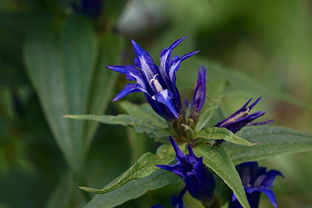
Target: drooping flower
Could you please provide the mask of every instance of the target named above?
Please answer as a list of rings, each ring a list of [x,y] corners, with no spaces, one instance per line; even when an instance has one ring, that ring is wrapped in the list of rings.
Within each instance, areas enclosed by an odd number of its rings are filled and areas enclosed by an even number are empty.
[[[157,167],[170,171],[182,178],[185,184],[186,190],[195,198],[203,202],[208,202],[212,197],[216,186],[215,181],[213,176],[206,167],[203,162],[203,157],[198,158],[194,153],[190,144],[188,144],[188,150],[189,154],[184,154],[179,148],[177,144],[171,136],[170,141],[175,151],[177,163],[173,165],[157,165]]]
[[[131,93],[140,92],[144,93],[147,100],[155,112],[167,120],[171,121],[179,118],[181,111],[181,102],[179,93],[176,86],[176,73],[178,70],[182,61],[199,52],[197,51],[191,52],[186,54],[181,57],[176,56],[171,58],[171,51],[182,42],[186,38],[184,37],[175,41],[167,48],[162,50],[160,60],[160,66],[156,65],[149,53],[144,50],[134,41],[131,42],[136,53],[133,65],[125,66],[107,66],[107,68],[124,74],[129,81],[135,81],[136,83],[127,84],[124,88],[114,99],[114,102]]]
[[[267,171],[265,167],[259,167],[258,162],[246,162],[236,166],[236,168],[241,178],[247,197],[249,203],[252,208],[258,208],[261,193],[264,193],[268,198],[273,206],[277,208],[277,204],[274,193],[271,189],[273,187],[276,176],[283,176],[282,173],[276,170],[271,170]],[[232,199],[229,205],[229,208],[242,208],[242,207],[233,193]]]
[[[262,122],[252,122],[256,119],[264,115],[266,113],[262,111],[260,111],[250,114],[250,112],[255,105],[261,100],[261,97],[258,97],[253,103],[249,105],[249,104],[252,99],[252,98],[247,101],[242,107],[227,118],[215,125],[217,127],[222,127],[227,129],[235,133],[245,126],[250,125],[261,125],[268,124],[273,122],[273,120],[270,120]]]
[[[191,118],[196,119],[203,106],[205,102],[206,94],[206,68],[203,66],[202,65],[198,71],[198,76],[197,81],[195,85],[194,91],[191,108]]]

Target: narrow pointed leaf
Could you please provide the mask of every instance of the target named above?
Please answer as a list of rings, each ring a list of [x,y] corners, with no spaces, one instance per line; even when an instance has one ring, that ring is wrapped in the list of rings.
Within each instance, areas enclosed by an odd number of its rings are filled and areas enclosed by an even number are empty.
[[[158,189],[172,183],[179,181],[179,177],[165,170],[158,169],[150,175],[146,177],[131,181],[117,189],[107,193],[103,194],[96,195],[84,208],[110,208],[115,207],[129,200],[137,198],[141,196],[148,191]]]
[[[89,106],[88,113],[95,114],[103,114],[107,106],[111,101],[113,96],[114,85],[118,74],[106,69],[105,66],[112,64],[118,64],[120,60],[121,54],[121,50],[124,44],[123,40],[119,36],[108,33],[98,36],[99,42],[99,52],[98,57],[97,64],[93,78],[92,83],[92,88],[90,91]],[[90,144],[99,123],[97,122],[88,122],[87,125],[86,135],[87,143],[87,149]]]
[[[234,162],[234,163],[238,164],[242,162],[259,160],[269,158],[276,155],[285,154],[291,154],[295,153],[302,152],[312,151],[312,135],[310,134],[300,132],[289,128],[269,126],[257,126],[253,127],[245,127],[237,134],[247,139],[251,142],[257,143],[257,145],[251,147],[247,147],[226,143],[225,146]]]
[[[63,153],[69,165],[75,172],[79,172],[82,166],[86,151],[85,128],[85,123],[72,120],[65,119],[61,116],[68,114],[88,113],[88,101],[90,93],[92,79],[94,72],[97,53],[97,38],[90,22],[86,19],[76,15],[66,18],[62,24],[57,24],[52,20],[45,22],[45,24],[40,25],[33,31],[29,35],[26,41],[24,53],[25,61],[29,77],[38,95],[45,114],[55,138]]]
[[[210,128],[206,128],[198,132],[196,132],[194,136],[197,138],[201,138],[207,140],[219,140],[224,139],[222,140],[228,141],[232,143],[248,146],[252,146],[256,144],[244,139],[228,130],[224,128],[214,127],[208,127]]]
[[[210,145],[202,144],[193,149],[197,156],[203,156],[205,164],[215,172],[232,190],[241,204],[245,208],[250,208],[249,204],[246,197],[244,189],[242,185],[240,177],[236,170],[234,165],[228,153],[225,148],[220,145],[216,147],[211,147]]]
[[[218,80],[220,81],[215,81],[207,85],[206,95],[206,99],[203,107],[200,113],[195,129],[196,130],[198,131],[207,126],[207,124],[212,117],[216,110],[220,105],[223,95],[224,90],[227,82],[223,80]]]
[[[151,174],[156,170],[159,169],[155,166],[158,164],[167,164],[172,161],[174,160],[174,152],[169,144],[165,144],[158,148],[157,154],[149,153],[149,152],[140,157],[136,163],[131,167],[119,178],[114,182],[106,187],[102,189],[97,189],[85,187],[79,187],[82,189],[89,192],[94,192],[100,194],[110,192],[117,189],[130,181],[138,179],[143,178]]]
[[[156,137],[167,136],[170,134],[168,129],[167,126],[161,124],[152,120],[150,120],[142,118],[135,117],[130,115],[121,114],[116,116],[104,115],[100,116],[96,115],[66,115],[65,118],[77,119],[86,120],[91,120],[96,121],[107,124],[117,124],[125,126],[129,126],[134,127],[136,131],[140,132],[144,132],[148,134],[152,135]]]

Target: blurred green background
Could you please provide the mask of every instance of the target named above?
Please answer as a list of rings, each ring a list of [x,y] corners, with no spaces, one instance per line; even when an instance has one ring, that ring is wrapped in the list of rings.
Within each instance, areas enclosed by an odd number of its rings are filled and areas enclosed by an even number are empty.
[[[312,133],[312,104],[312,2],[308,0],[256,0],[252,1],[244,0],[229,1],[223,0],[153,0],[81,0],[0,0],[0,207],[83,207],[90,196],[78,190],[78,185],[88,185],[94,187],[102,187],[120,174],[144,152],[154,151],[158,144],[146,135],[136,133],[132,130],[119,126],[97,125],[96,123],[68,120],[61,116],[68,114],[117,114],[122,112],[119,104],[111,101],[113,96],[120,90],[127,81],[122,77],[105,69],[106,65],[131,63],[134,55],[129,40],[134,39],[151,52],[157,63],[161,49],[182,36],[188,36],[184,43],[175,50],[175,54],[180,55],[191,50],[201,50],[200,54],[186,61],[178,73],[179,90],[184,97],[190,98],[195,80],[198,66],[202,64],[208,67],[208,80],[228,79],[230,84],[222,104],[224,112],[228,115],[251,97],[263,96],[263,102],[257,107],[267,112],[265,118],[277,120],[273,125],[285,126]],[[295,155],[283,155],[259,163],[278,170],[285,174],[285,179],[277,179],[276,191],[279,205],[284,208],[307,208],[312,206],[312,153],[303,153]],[[129,201],[119,207],[148,207],[159,202],[168,206],[170,196],[177,193],[183,184],[178,183],[155,191],[150,191],[137,199]],[[135,103],[144,103],[143,95],[131,95],[124,98]],[[263,197],[261,207],[271,207],[267,200]],[[193,200],[187,196],[186,203],[194,207]]]

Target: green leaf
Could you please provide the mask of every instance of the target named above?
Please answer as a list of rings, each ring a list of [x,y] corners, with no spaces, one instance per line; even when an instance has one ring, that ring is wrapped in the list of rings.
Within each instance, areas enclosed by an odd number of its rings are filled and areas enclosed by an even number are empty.
[[[149,104],[136,105],[126,101],[120,103],[121,107],[129,114],[138,118],[140,118],[153,121],[153,123],[157,123],[157,125],[165,127],[167,127],[167,121],[155,113],[152,109]]]
[[[209,127],[197,132],[196,131],[194,136],[197,138],[202,138],[208,140],[218,140],[222,139],[228,141],[232,143],[248,146],[252,146],[255,144],[250,142],[249,141],[242,138],[241,137],[234,134],[230,131],[224,128],[214,127]]]
[[[119,124],[125,126],[129,126],[134,127],[137,132],[144,132],[148,134],[150,134],[156,137],[167,136],[170,134],[168,129],[166,125],[161,125],[157,122],[153,122],[153,120],[150,120],[142,118],[135,117],[130,115],[121,114],[116,116],[106,115],[99,116],[97,115],[67,115],[63,117],[68,118],[75,119],[90,120],[99,121],[99,122],[107,124]]]
[[[102,189],[97,189],[85,187],[79,187],[82,189],[89,192],[94,192],[100,194],[110,192],[119,188],[129,182],[138,179],[143,178],[151,174],[156,170],[159,169],[155,166],[158,164],[167,164],[172,161],[174,160],[174,152],[170,144],[165,144],[161,146],[160,146],[156,154],[150,153],[149,152],[140,157],[136,163],[131,167],[119,178],[111,184],[106,187]]]
[[[257,145],[250,147],[245,147],[237,145],[231,144],[224,144],[235,164],[237,164],[248,161],[254,161],[269,158],[276,155],[283,154],[291,154],[301,152],[312,151],[312,135],[310,134],[300,132],[296,130],[291,129],[282,127],[264,126],[257,126],[253,127],[245,127],[237,134],[247,139],[252,142],[257,143]]]
[[[97,38],[90,22],[85,18],[78,16],[70,16],[61,24],[57,25],[51,21],[39,26],[28,35],[25,46],[24,56],[29,77],[37,93],[51,129],[69,165],[74,172],[79,172],[83,164],[87,146],[85,135],[85,123],[66,119],[61,116],[68,114],[88,113],[88,103],[91,87],[92,78],[94,74],[97,52]]]
[[[119,64],[120,58],[121,48],[123,47],[124,43],[123,39],[113,34],[107,33],[98,37],[99,41],[99,50],[98,61],[93,78],[92,84],[92,88],[90,91],[89,108],[88,113],[95,114],[103,114],[108,104],[112,99],[112,94],[118,73],[112,71],[105,68],[105,66],[110,65]],[[87,128],[86,137],[88,141],[87,147],[89,146],[92,140],[94,134],[98,126],[99,122],[87,122]]]
[[[63,177],[59,183],[52,192],[52,193],[47,203],[46,208],[56,208],[54,207],[63,208],[69,207],[72,202],[73,198],[79,198],[79,192],[76,190],[80,190],[76,188],[77,186],[74,181],[73,177],[69,174],[68,174]]]
[[[218,80],[220,81],[215,81],[207,85],[206,95],[206,99],[203,107],[201,111],[196,125],[195,130],[198,131],[204,128],[212,117],[216,110],[220,105],[223,95],[224,90],[227,82],[223,80]]]
[[[150,190],[155,190],[167,185],[178,181],[179,177],[169,172],[164,170],[158,169],[150,175],[144,178],[136,179],[138,180],[131,181],[118,189],[104,194],[97,195],[83,208],[110,208],[115,207],[129,200],[137,198],[145,193]]]
[[[210,168],[219,176],[223,179],[223,180],[232,190],[241,204],[244,208],[248,208],[250,207],[246,197],[244,189],[242,185],[240,177],[236,170],[234,165],[228,153],[225,148],[224,149],[222,144],[216,147],[212,147],[208,145],[202,144],[193,149],[197,156],[203,156],[205,164]]]

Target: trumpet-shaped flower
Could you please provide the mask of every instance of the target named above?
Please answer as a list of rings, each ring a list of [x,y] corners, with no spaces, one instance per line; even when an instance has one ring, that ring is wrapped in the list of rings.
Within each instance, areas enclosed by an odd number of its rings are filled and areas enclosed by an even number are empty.
[[[215,188],[215,181],[213,176],[206,167],[203,162],[203,157],[198,158],[194,153],[189,143],[188,148],[189,154],[184,154],[179,148],[176,142],[170,136],[170,141],[175,151],[177,163],[173,165],[157,165],[157,167],[170,171],[182,178],[185,184],[186,190],[195,198],[203,202],[208,202],[212,198]],[[181,201],[181,197],[177,197],[177,201]]]
[[[271,189],[273,187],[276,176],[283,176],[282,173],[276,170],[271,170],[267,171],[265,167],[259,167],[258,162],[246,162],[236,166],[236,168],[241,178],[247,197],[249,203],[252,208],[258,208],[261,193],[264,193],[268,198],[273,206],[277,208],[277,204],[274,193]],[[229,208],[242,208],[242,207],[233,193],[232,199],[230,203]]]
[[[249,105],[249,104],[252,99],[249,99],[242,107],[227,118],[215,125],[217,127],[222,127],[227,129],[235,133],[245,126],[250,125],[261,125],[268,124],[273,122],[273,120],[270,120],[262,122],[252,122],[256,119],[264,115],[266,113],[261,111],[260,111],[253,113],[250,114],[250,112],[255,105],[261,100],[261,97],[258,97],[253,103]]]
[[[160,57],[160,66],[157,66],[148,52],[143,49],[134,41],[131,42],[136,53],[133,65],[125,66],[107,66],[107,68],[121,73],[126,75],[126,77],[129,81],[133,81],[136,83],[129,83],[124,88],[113,100],[116,101],[131,93],[140,92],[144,93],[147,100],[155,112],[167,120],[171,121],[179,118],[181,111],[181,102],[179,93],[176,86],[176,73],[178,70],[182,61],[199,52],[198,51],[187,53],[181,57],[177,56],[171,58],[172,50],[182,42],[186,37],[179,39],[172,43],[169,47],[162,50]]]

